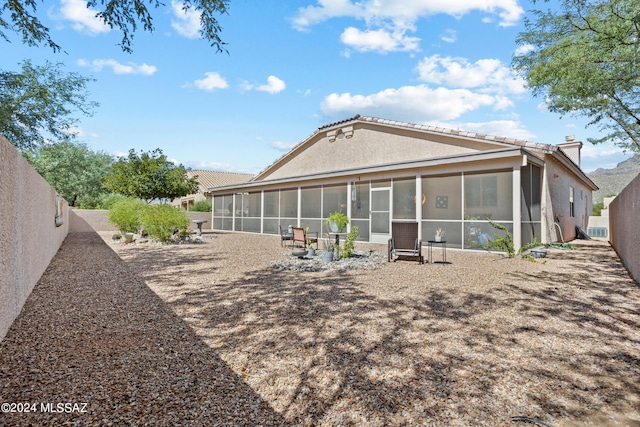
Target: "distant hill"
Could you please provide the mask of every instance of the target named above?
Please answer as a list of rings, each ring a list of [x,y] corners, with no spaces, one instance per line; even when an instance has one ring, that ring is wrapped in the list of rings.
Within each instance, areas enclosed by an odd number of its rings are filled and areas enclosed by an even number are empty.
[[[599,168],[593,172],[587,173],[588,177],[593,180],[600,189],[593,193],[593,204],[603,202],[603,198],[619,194],[622,189],[634,178],[640,173],[640,154],[635,154],[637,155],[620,163],[614,169],[607,169]]]

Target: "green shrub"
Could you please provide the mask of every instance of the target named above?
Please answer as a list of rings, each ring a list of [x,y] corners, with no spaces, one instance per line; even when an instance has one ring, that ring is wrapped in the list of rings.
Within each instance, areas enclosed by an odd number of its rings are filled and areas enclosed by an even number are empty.
[[[208,200],[202,200],[195,203],[189,207],[189,211],[198,212],[211,212],[212,210],[212,202]]]
[[[341,257],[348,258],[352,257],[355,246],[355,242],[358,236],[358,226],[352,226],[350,232],[346,235],[344,244],[342,250]]]
[[[165,204],[159,205],[150,205],[141,211],[139,216],[142,227],[149,236],[160,242],[165,242],[169,240],[177,229],[185,232],[189,225],[190,219],[185,212],[178,208]]]
[[[116,203],[126,198],[125,196],[119,194],[115,194],[111,193],[111,194],[104,195],[100,202],[101,208],[109,210]]]
[[[508,257],[511,258],[515,256],[516,252],[514,246],[513,239],[511,234],[505,226],[494,221],[489,218],[487,218],[490,224],[495,228],[502,231],[506,234],[503,236],[497,235],[493,235],[491,240],[490,240],[484,245],[487,250],[495,250],[503,252],[506,252]]]
[[[598,203],[594,203],[592,209],[592,215],[595,216],[601,216],[601,212],[603,208],[604,210],[604,202],[600,202]]]
[[[141,224],[139,216],[139,213],[147,207],[146,203],[139,199],[131,198],[123,198],[112,205],[108,212],[108,221],[112,224],[122,233],[138,233]]]

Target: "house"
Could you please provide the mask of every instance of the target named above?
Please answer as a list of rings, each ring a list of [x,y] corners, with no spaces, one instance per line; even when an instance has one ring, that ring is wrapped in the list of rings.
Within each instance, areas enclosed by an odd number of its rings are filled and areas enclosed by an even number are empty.
[[[180,207],[185,210],[189,210],[190,206],[199,201],[206,200],[211,200],[211,196],[207,189],[214,187],[243,183],[247,182],[254,176],[250,174],[229,172],[212,171],[208,170],[187,170],[187,178],[191,178],[197,175],[198,185],[198,192],[196,193],[172,200],[171,204]]]
[[[585,229],[592,209],[592,192],[598,188],[580,168],[580,150],[583,144],[569,136],[562,144],[551,145],[462,131],[360,116],[322,126],[312,134],[247,182],[208,188],[213,197],[212,223],[214,229],[278,235],[279,226],[298,225],[322,233],[327,231],[322,221],[333,211],[344,212],[351,220],[349,227],[358,226],[359,240],[374,243],[387,243],[392,221],[417,221],[423,241],[433,240],[436,228],[442,229],[449,248],[474,249],[496,231],[487,219],[504,225],[512,233],[516,249],[536,239],[541,242],[560,241],[560,231],[565,241],[574,238],[576,226]]]

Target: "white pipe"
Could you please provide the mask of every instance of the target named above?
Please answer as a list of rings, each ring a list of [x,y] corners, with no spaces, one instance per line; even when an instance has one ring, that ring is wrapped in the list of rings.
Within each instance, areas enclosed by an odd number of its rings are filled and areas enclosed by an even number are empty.
[[[554,223],[558,229],[560,234],[563,245],[565,243],[563,237],[562,233],[561,228],[557,222],[554,222]]]

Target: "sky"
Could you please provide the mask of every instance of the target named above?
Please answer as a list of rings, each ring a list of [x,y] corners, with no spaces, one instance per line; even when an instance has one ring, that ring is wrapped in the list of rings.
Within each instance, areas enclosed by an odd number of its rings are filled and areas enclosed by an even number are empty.
[[[552,3],[509,0],[259,0],[230,0],[228,14],[218,18],[228,53],[219,53],[198,35],[199,16],[184,13],[178,0],[164,0],[165,7],[152,8],[155,30],[152,34],[138,29],[133,38],[132,53],[124,53],[118,45],[123,35],[99,22],[83,0],[38,1],[38,15],[64,52],[54,53],[48,46],[30,47],[8,32],[10,44],[0,39],[0,70],[19,71],[23,59],[42,66],[46,61],[64,63],[64,70],[96,79],[87,85],[91,100],[100,104],[91,118],[78,115],[78,140],[92,148],[115,156],[160,148],[169,159],[191,168],[250,173],[258,173],[323,125],[360,115],[430,125],[551,144],[563,143],[568,134],[583,142],[582,167],[586,172],[611,167],[632,156],[613,145],[591,145],[586,138],[599,136],[596,126],[586,127],[587,119],[548,112],[542,98],[535,98],[510,68],[512,55],[520,48],[515,41],[531,9]]]

